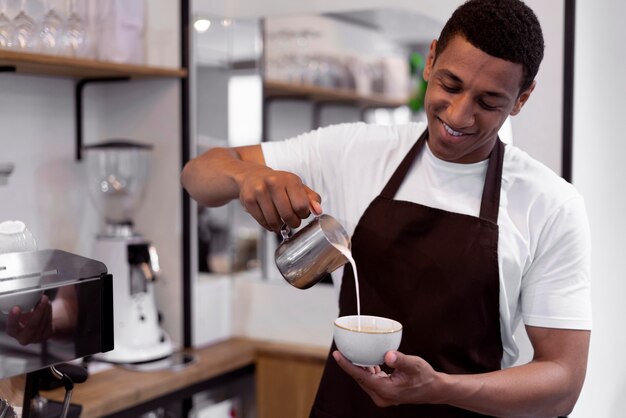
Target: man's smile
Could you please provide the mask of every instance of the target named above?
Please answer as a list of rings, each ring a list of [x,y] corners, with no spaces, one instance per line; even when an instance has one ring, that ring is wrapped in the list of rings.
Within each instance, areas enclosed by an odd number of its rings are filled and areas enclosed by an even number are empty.
[[[456,131],[444,122],[442,120],[443,125],[445,129],[450,135],[458,137],[461,136],[465,135],[464,133]]]

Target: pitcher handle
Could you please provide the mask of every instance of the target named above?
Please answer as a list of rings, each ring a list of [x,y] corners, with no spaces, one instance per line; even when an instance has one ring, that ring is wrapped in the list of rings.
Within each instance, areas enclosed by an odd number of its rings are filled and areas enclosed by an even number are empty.
[[[287,224],[283,223],[281,227],[280,232],[283,242],[288,240],[291,232],[291,230]]]

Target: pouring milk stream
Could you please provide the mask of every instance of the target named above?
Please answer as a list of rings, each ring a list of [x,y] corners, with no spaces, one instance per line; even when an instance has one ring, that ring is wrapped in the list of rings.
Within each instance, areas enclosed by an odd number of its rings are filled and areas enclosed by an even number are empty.
[[[322,214],[291,236],[291,231],[287,225],[283,225],[281,232],[283,240],[276,250],[275,255],[276,266],[287,282],[300,289],[306,289],[316,284],[328,274],[349,263],[353,269],[357,307],[357,315],[341,316],[334,321],[333,337],[339,351],[354,364],[368,367],[383,364],[386,351],[398,349],[402,335],[402,324],[392,319],[376,316],[361,315],[360,302],[360,292],[357,268],[350,247],[350,238],[342,225],[329,215]]]
[[[316,217],[308,224],[291,236],[291,230],[287,225],[283,225],[281,232],[283,240],[276,250],[275,255],[276,266],[287,282],[296,287],[302,289],[309,288],[324,278],[328,274],[349,262],[353,268],[356,292],[358,322],[360,327],[360,301],[357,268],[350,249],[350,238],[341,224],[331,216],[323,214]]]
[[[355,260],[352,256],[351,250],[347,247],[342,245],[333,243],[333,246],[345,256],[348,260],[353,270],[354,276],[355,286],[356,292],[357,310],[358,322],[358,326],[357,330],[360,331],[361,326],[360,315],[360,296],[359,287],[358,274]]]

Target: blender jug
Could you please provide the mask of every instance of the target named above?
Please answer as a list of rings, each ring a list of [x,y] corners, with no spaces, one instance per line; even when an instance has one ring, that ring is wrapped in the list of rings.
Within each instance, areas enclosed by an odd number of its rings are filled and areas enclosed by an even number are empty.
[[[129,141],[116,140],[84,147],[86,158],[89,194],[94,204],[105,220],[105,235],[117,234],[119,228],[132,226],[133,215],[141,203],[145,194],[145,186],[149,176],[150,160],[152,146]]]

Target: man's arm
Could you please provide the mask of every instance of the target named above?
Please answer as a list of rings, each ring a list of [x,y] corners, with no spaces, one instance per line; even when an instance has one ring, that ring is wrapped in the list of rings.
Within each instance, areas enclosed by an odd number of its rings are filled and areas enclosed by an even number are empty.
[[[336,351],[334,355],[342,369],[351,375],[380,407],[400,404],[425,403],[448,404],[488,415],[506,417],[555,417],[569,414],[577,401],[585,376],[590,335],[590,331],[527,327],[527,331],[535,352],[533,360],[528,364],[483,374],[465,375],[450,375],[437,372],[421,358],[396,352],[388,352],[385,358],[387,365],[396,369],[390,376],[377,369],[373,372],[353,365]]]
[[[278,232],[283,222],[293,228],[299,227],[301,220],[308,217],[311,209],[317,214],[321,213],[320,196],[302,183],[301,179],[293,173],[274,170],[266,166],[260,145],[232,148],[215,148],[208,151],[187,163],[181,175],[181,183],[193,198],[203,205],[213,207],[223,205],[238,197],[242,205],[264,228]]]

